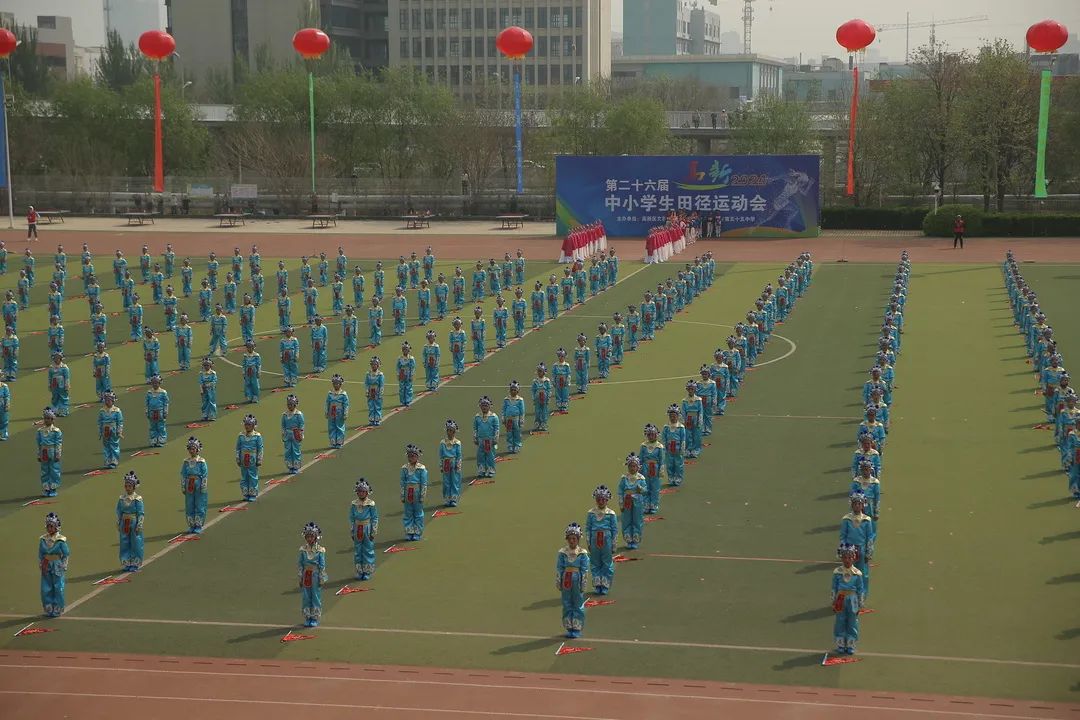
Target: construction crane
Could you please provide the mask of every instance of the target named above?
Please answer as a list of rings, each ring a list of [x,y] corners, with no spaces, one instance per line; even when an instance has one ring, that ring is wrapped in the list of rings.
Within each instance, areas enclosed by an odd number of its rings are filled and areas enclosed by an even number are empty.
[[[751,55],[751,34],[753,19],[753,4],[754,0],[743,0],[743,13],[742,17],[743,23],[743,55]]]
[[[935,20],[924,22],[910,23],[910,13],[906,13],[906,23],[876,25],[875,28],[878,33],[895,30],[905,29],[905,64],[909,63],[910,33],[910,28],[930,28],[930,46],[936,46],[936,27],[940,25],[948,25],[972,23],[986,21],[990,17],[986,15],[980,15],[948,19],[939,21]]]

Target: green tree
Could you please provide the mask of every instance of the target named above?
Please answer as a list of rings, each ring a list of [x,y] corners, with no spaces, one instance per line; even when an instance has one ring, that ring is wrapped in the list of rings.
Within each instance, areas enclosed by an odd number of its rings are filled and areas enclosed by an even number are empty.
[[[944,192],[952,172],[961,161],[964,130],[961,119],[960,104],[968,79],[972,63],[970,55],[964,52],[952,52],[944,45],[926,45],[913,51],[911,63],[917,78],[897,82],[901,87],[906,83],[917,83],[909,97],[917,106],[914,121],[918,130],[918,151],[924,155],[932,179]]]
[[[813,121],[806,104],[781,100],[772,96],[762,95],[757,98],[751,108],[734,113],[729,121],[732,129],[732,150],[738,154],[802,154],[816,152],[818,148]]]
[[[1038,80],[1023,57],[1017,54],[1008,41],[999,39],[980,48],[970,73],[959,106],[964,135],[963,148],[984,196],[984,210],[989,210],[992,198],[998,211],[1004,210],[1004,197],[1010,190],[1015,193],[1028,192],[1031,186],[1038,105]]]
[[[670,134],[665,110],[659,100],[641,96],[631,96],[615,103],[605,114],[603,151],[609,154],[647,155],[660,153],[668,149]]]
[[[568,88],[553,98],[547,109],[550,125],[550,135],[554,152],[577,155],[594,154],[601,152],[605,114],[609,101],[598,86],[588,85],[575,85]]]
[[[119,34],[115,31],[110,29],[107,34],[106,43],[96,68],[95,75],[98,83],[106,86],[116,91],[132,86],[139,77],[148,74],[148,62],[134,45],[125,46]]]
[[[42,97],[46,95],[51,85],[52,77],[45,59],[37,54],[37,45],[38,41],[36,28],[25,26],[17,25],[9,28],[16,36],[18,43],[15,50],[9,57],[7,61],[11,78],[31,96]]]

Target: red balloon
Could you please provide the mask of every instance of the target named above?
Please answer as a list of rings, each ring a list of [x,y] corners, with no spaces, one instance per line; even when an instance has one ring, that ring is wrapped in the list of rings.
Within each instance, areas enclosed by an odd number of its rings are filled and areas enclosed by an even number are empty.
[[[0,27],[0,58],[6,58],[16,49],[18,42],[16,37],[13,32],[5,28]]]
[[[850,52],[854,52],[864,49],[872,43],[876,36],[876,31],[870,24],[860,19],[853,19],[841,25],[836,32],[836,38],[838,43]]]
[[[515,26],[511,26],[501,31],[496,38],[496,46],[502,54],[511,59],[521,59],[533,48],[533,36],[525,29]]]
[[[292,44],[295,50],[305,59],[318,59],[329,49],[331,42],[327,34],[316,28],[306,28],[298,31],[293,35]]]
[[[176,51],[176,43],[174,38],[166,32],[159,30],[151,30],[141,34],[139,38],[138,45],[141,52],[148,58],[159,61],[169,57]]]
[[[1037,52],[1044,52],[1051,53],[1056,51],[1068,41],[1068,29],[1059,22],[1048,19],[1034,24],[1027,29],[1026,39],[1029,46]]]

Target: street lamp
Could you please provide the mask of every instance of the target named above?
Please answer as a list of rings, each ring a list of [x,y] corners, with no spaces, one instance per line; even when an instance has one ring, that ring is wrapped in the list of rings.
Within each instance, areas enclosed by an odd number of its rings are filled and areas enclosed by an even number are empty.
[[[193,84],[193,81],[187,81],[183,83],[181,88],[181,92],[182,102],[185,98],[185,92],[187,88]]]

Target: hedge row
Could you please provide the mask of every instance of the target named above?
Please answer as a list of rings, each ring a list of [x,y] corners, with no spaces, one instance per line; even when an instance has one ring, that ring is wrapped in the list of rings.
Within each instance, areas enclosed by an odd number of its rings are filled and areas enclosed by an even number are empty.
[[[886,230],[921,230],[927,212],[925,208],[877,208],[855,207],[827,207],[822,209],[822,229],[863,229]]]
[[[936,213],[920,208],[889,208],[827,207],[822,209],[821,224],[823,229],[906,230],[922,230],[927,236],[951,237],[953,233],[953,220],[958,213],[964,217],[967,236],[1032,237],[1080,237],[1080,213],[986,213],[979,207],[967,205],[942,205]]]

